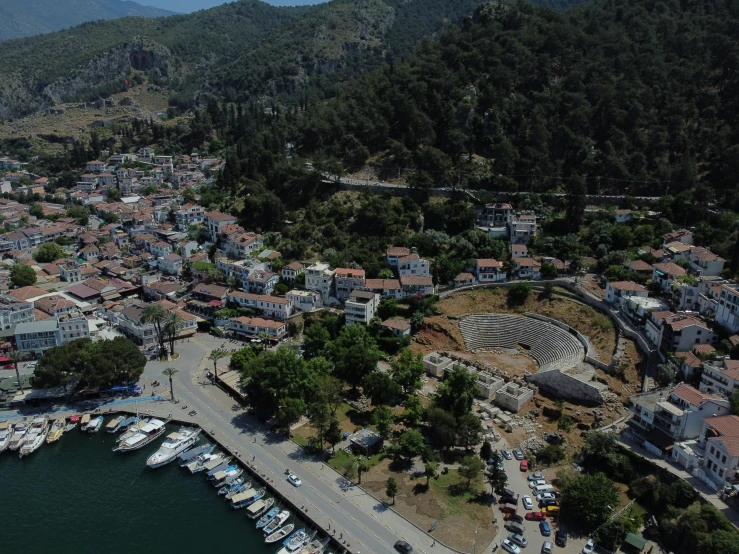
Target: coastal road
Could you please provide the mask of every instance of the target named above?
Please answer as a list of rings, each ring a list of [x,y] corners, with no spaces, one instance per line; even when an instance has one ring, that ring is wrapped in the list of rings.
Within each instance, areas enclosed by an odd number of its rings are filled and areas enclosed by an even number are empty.
[[[350,553],[387,553],[393,551],[393,544],[400,539],[406,540],[420,553],[451,553],[455,551],[433,541],[433,537],[426,534],[360,488],[355,486],[329,467],[304,454],[298,445],[279,436],[266,434],[267,428],[246,414],[242,408],[234,406],[235,401],[205,378],[204,369],[213,365],[203,359],[211,348],[219,347],[222,341],[211,345],[213,338],[199,335],[194,340],[178,344],[179,359],[171,362],[148,362],[143,377],[164,382],[161,371],[166,367],[176,367],[180,372],[175,378],[175,394],[181,404],[165,404],[175,416],[181,417],[192,408],[198,412],[194,420],[228,448],[238,453],[243,462],[253,462],[261,476],[270,481],[270,486],[287,498],[298,508],[303,507],[304,513],[332,535]],[[285,480],[285,468],[289,468],[301,478],[303,485],[296,489]],[[168,396],[165,390],[157,389],[157,393]]]

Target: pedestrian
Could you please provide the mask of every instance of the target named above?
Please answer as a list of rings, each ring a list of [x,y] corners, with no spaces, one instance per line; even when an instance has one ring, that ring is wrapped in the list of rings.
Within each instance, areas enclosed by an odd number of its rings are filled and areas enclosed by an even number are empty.
[[[436,543],[435,538],[431,546],[433,546],[431,547],[435,546]]]

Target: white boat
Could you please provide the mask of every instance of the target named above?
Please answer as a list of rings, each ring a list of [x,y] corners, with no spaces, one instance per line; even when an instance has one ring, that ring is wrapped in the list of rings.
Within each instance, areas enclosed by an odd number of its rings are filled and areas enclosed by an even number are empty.
[[[197,473],[205,470],[209,470],[214,468],[221,463],[223,463],[223,455],[219,453],[214,454],[212,453],[203,455],[196,457],[198,458],[185,466],[190,470],[191,473]]]
[[[204,455],[209,454],[215,449],[215,444],[205,443],[180,454],[178,458],[180,467],[187,467],[191,462],[195,461]]]
[[[239,509],[250,505],[261,499],[264,495],[266,491],[265,488],[257,490],[252,488],[243,492],[239,493],[231,498],[232,508]]]
[[[271,508],[274,503],[274,498],[266,498],[268,499],[259,500],[251,505],[247,509],[247,516],[251,519],[255,519],[260,517],[267,512]]]
[[[126,417],[121,415],[112,419],[107,423],[106,428],[106,433],[115,433]]]
[[[0,424],[0,452],[2,452],[8,448],[13,432],[15,425],[6,421],[2,421]]]
[[[147,461],[147,466],[151,468],[157,468],[167,464],[175,459],[183,452],[190,448],[199,441],[200,428],[184,428],[177,432],[170,433],[157,452],[150,456]]]
[[[290,516],[290,511],[284,510],[277,515],[274,519],[265,526],[263,530],[266,535],[270,535],[277,531]]]
[[[243,473],[244,470],[240,468],[224,471],[225,475],[222,479],[214,481],[214,485],[216,488],[220,488],[224,485],[227,485],[239,478]]]
[[[9,447],[10,451],[15,451],[21,448],[26,442],[27,436],[29,429],[29,425],[25,421],[17,424],[15,426],[14,432],[10,440]]]
[[[44,443],[49,432],[49,422],[47,417],[38,417],[33,420],[27,436],[25,444],[21,447],[19,455],[21,458],[32,453],[40,447]]]
[[[48,443],[52,443],[58,441],[61,437],[64,432],[65,428],[65,418],[57,418],[51,426],[46,441]]]
[[[330,542],[330,538],[327,538],[322,541],[315,539],[310,542],[310,544],[300,551],[300,554],[321,554],[325,551],[326,545]]]
[[[274,520],[280,513],[281,511],[279,507],[276,506],[270,510],[258,520],[256,526],[258,530],[264,527]]]
[[[294,554],[298,552],[310,543],[310,538],[305,530],[306,529],[301,529],[292,534],[283,544],[283,548],[279,550],[277,554]]]
[[[88,413],[84,413],[79,421],[79,425],[80,431],[85,431],[85,429],[90,422],[91,420],[91,415]]]
[[[150,418],[144,418],[130,425],[125,432],[120,435],[117,439],[119,443],[123,442],[135,435],[141,432],[141,430],[144,426],[150,422]]]
[[[139,424],[138,431],[134,433],[126,438],[119,441],[118,446],[112,450],[125,452],[137,450],[149,444],[161,436],[166,430],[165,422],[157,419],[154,419],[142,425]]]
[[[76,422],[71,421],[66,425],[65,430],[65,432],[67,432],[71,431],[77,427],[78,423]]]
[[[294,524],[290,523],[284,527],[280,528],[276,531],[265,538],[265,544],[273,543],[284,538],[290,534],[294,528]]]
[[[103,424],[103,416],[98,416],[90,420],[91,421],[87,425],[83,427],[83,431],[90,433],[94,433],[98,432],[101,428]]]

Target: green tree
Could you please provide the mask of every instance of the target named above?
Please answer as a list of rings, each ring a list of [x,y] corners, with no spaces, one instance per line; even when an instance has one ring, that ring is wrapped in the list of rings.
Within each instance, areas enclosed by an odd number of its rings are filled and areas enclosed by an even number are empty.
[[[333,417],[330,406],[324,402],[314,402],[308,406],[307,415],[311,425],[316,431],[320,450],[323,451],[323,446],[324,436],[330,425]]]
[[[507,477],[506,472],[499,468],[497,462],[491,465],[488,465],[485,477],[490,484],[494,491],[499,493],[507,486]]]
[[[391,361],[391,372],[393,380],[401,386],[404,394],[409,395],[413,394],[417,390],[421,388],[424,371],[424,365],[423,358],[421,354],[414,355],[409,349],[403,349],[398,357]]]
[[[59,245],[53,242],[48,242],[39,246],[33,255],[35,260],[40,263],[49,263],[65,257],[65,252]]]
[[[173,376],[180,372],[177,368],[170,367],[163,370],[163,375],[167,377],[169,380],[171,396],[171,400],[174,401],[175,398],[173,390]]]
[[[166,355],[166,350],[164,342],[165,336],[164,327],[167,317],[167,313],[161,305],[152,303],[146,305],[142,311],[140,318],[141,322],[147,324],[153,324],[160,350],[160,355]]]
[[[392,499],[393,506],[395,503],[395,498],[398,493],[398,484],[394,478],[391,477],[386,480],[386,495]]]
[[[607,521],[612,509],[618,505],[619,499],[618,491],[612,481],[602,473],[582,475],[567,485],[561,492],[561,504],[563,509],[573,521],[581,522],[586,529],[592,530]]]
[[[404,410],[400,416],[411,426],[417,425],[421,420],[423,416],[423,404],[418,396],[412,395],[407,397],[403,404]]]
[[[518,282],[508,288],[507,299],[510,306],[519,306],[524,304],[531,293],[533,289],[531,284],[527,282]]]
[[[561,461],[565,458],[565,453],[564,448],[560,445],[555,445],[549,444],[540,449],[536,453],[536,462],[546,466],[553,465]]]
[[[469,490],[472,480],[477,478],[485,467],[485,463],[477,456],[465,456],[461,461],[458,471],[459,475],[467,480],[466,486]]]
[[[335,445],[342,441],[343,433],[338,421],[336,417],[332,417],[328,427],[324,434],[324,439],[332,448],[332,452],[335,453]]]
[[[428,486],[431,478],[435,477],[437,473],[438,469],[438,464],[431,461],[427,461],[424,466],[424,475],[427,479],[426,485]]]
[[[333,342],[330,350],[332,359],[335,365],[337,376],[356,389],[367,375],[375,371],[381,354],[374,340],[363,325],[356,324],[343,328],[337,339]]]
[[[424,326],[424,315],[422,311],[415,311],[412,315],[409,321],[412,331],[415,333],[419,332]]]
[[[491,459],[493,452],[492,447],[489,441],[485,440],[482,445],[480,451],[480,456],[482,460],[486,461]]]
[[[174,355],[174,348],[175,342],[180,332],[184,326],[184,321],[182,317],[175,312],[168,312],[164,321],[164,325],[163,330],[169,342],[170,355]]]
[[[11,269],[10,277],[11,283],[14,287],[22,287],[35,285],[37,278],[35,271],[29,266],[17,262]]]
[[[481,419],[472,413],[467,413],[457,419],[457,434],[459,437],[466,450],[469,450],[471,446],[474,446],[480,443],[482,439],[482,423]]]
[[[557,425],[558,430],[566,432],[570,432],[574,428],[575,422],[574,418],[567,414],[562,414],[558,420]]]
[[[72,205],[67,209],[66,216],[72,218],[76,220],[77,224],[84,226],[88,225],[89,221],[89,212],[84,207],[76,205]]]
[[[37,218],[43,218],[44,216],[43,209],[39,204],[35,203],[31,203],[30,205],[29,203],[28,209],[29,215],[33,216]]]
[[[397,442],[398,455],[407,460],[409,460],[424,453],[425,447],[423,435],[417,429],[407,429],[400,437]]]
[[[551,263],[546,262],[542,263],[540,271],[543,279],[555,279],[558,274],[556,267]]]
[[[373,412],[373,421],[379,434],[386,440],[392,432],[392,428],[394,421],[393,411],[388,406],[377,406]]]
[[[326,355],[331,338],[329,332],[324,326],[319,323],[314,323],[305,329],[303,336],[303,356],[307,359]]]
[[[544,284],[542,294],[543,298],[551,299],[553,295],[554,290],[554,286],[552,282],[548,282]]]
[[[322,369],[316,368],[324,368],[326,363],[330,368],[330,362],[324,358],[318,357],[310,360],[307,365],[308,371],[314,375],[313,379],[315,383],[314,392],[314,397],[316,401],[324,402],[329,405],[332,415],[335,415],[343,399],[343,387],[341,382],[333,376],[328,374]]]
[[[427,418],[430,438],[433,444],[438,448],[453,446],[456,438],[456,421],[453,415],[442,408],[436,407],[431,407],[427,412]]]
[[[370,398],[374,406],[390,405],[395,405],[402,392],[401,386],[392,379],[388,374],[380,372],[374,372],[366,376],[363,382],[363,388],[364,394]]]
[[[435,402],[437,406],[449,412],[456,418],[460,417],[471,412],[474,399],[477,390],[476,379],[463,365],[456,365],[451,373],[447,374],[445,379],[438,388]]]
[[[279,428],[286,430],[288,439],[291,437],[291,426],[299,421],[305,411],[305,404],[302,398],[292,398],[288,397],[280,399],[276,416],[276,421]]]
[[[217,381],[218,379],[218,372],[217,365],[219,360],[229,355],[223,348],[219,348],[211,351],[208,357],[209,360],[213,361],[214,373],[214,380]],[[239,352],[237,352],[232,358],[231,362],[234,363],[234,359]]]

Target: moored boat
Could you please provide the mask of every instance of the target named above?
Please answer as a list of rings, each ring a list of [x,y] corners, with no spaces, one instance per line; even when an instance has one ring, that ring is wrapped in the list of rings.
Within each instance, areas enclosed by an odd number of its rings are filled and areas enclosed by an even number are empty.
[[[290,534],[294,528],[294,524],[290,523],[284,527],[280,528],[276,531],[265,538],[265,543],[273,543],[278,541],[284,538]]]
[[[21,458],[32,453],[40,447],[45,441],[49,432],[48,417],[37,417],[32,421],[25,444],[21,447],[19,455]]]
[[[114,433],[118,430],[120,425],[124,420],[126,416],[120,415],[110,420],[106,425],[106,433]]]
[[[259,500],[251,505],[247,507],[247,517],[251,519],[255,519],[261,516],[271,508],[274,503],[274,498],[268,498]]]
[[[240,468],[226,472],[226,476],[219,481],[215,481],[214,486],[219,489],[221,486],[229,484],[239,478],[243,473],[243,469]]]
[[[178,455],[184,452],[198,442],[201,428],[184,428],[177,432],[170,433],[165,441],[156,452],[147,459],[147,466],[151,468],[157,468],[165,465],[175,460]]]
[[[276,506],[271,509],[258,520],[256,524],[257,529],[260,529],[264,527],[272,521],[281,513],[280,507]]]
[[[52,425],[47,437],[46,440],[47,443],[52,443],[58,441],[61,437],[65,430],[65,418],[57,418]]]
[[[205,443],[180,454],[178,457],[180,467],[187,467],[192,462],[196,460],[201,456],[209,454],[214,450],[215,444]]]
[[[264,532],[266,535],[270,535],[277,531],[290,516],[290,512],[286,510],[282,510],[278,515],[274,517],[272,521],[267,524],[264,528]]]
[[[91,420],[91,414],[87,413],[86,413],[81,416],[81,417],[79,424],[80,431],[85,431],[85,429],[90,422]]]
[[[218,495],[225,495],[232,491],[238,487],[243,485],[245,481],[244,477],[240,477],[233,482],[227,485],[225,485],[218,490]]]
[[[304,549],[300,551],[300,554],[321,554],[324,552],[327,545],[330,541],[330,538],[327,538],[322,541],[315,539],[310,542]]]
[[[239,485],[228,491],[225,495],[226,500],[231,500],[235,496],[251,488],[251,483],[243,483]]]
[[[225,478],[228,473],[238,470],[238,465],[229,465],[225,463],[210,471],[206,475],[206,479],[213,481],[219,481]]]
[[[7,449],[10,443],[10,440],[13,434],[14,424],[7,421],[0,421],[0,453]]]
[[[101,428],[103,424],[103,416],[97,416],[89,421],[87,425],[83,427],[83,430],[88,433],[94,433],[98,432]]]
[[[310,538],[304,528],[302,528],[295,532],[283,542],[283,548],[279,550],[277,554],[293,554],[300,551],[310,542]]]
[[[191,473],[196,473],[207,470],[209,471],[224,462],[223,455],[220,453],[215,454],[211,453],[200,456],[195,460],[190,462],[186,467],[190,470]]]
[[[125,439],[122,437],[113,451],[120,451],[125,452],[137,450],[151,443],[163,434],[166,430],[165,422],[157,419],[152,419],[151,421],[139,426],[138,432],[134,433]]]
[[[68,432],[76,428],[80,420],[80,417],[76,415],[72,415],[74,416],[71,416],[69,422],[65,427],[65,432]]]
[[[10,440],[9,447],[10,451],[15,451],[20,449],[24,445],[26,441],[29,429],[29,426],[27,422],[23,421],[24,422],[17,423],[15,426],[14,432]]]
[[[126,431],[117,439],[119,443],[124,441],[141,432],[141,429],[145,426],[150,422],[150,418],[144,418],[137,421],[129,425]]]

